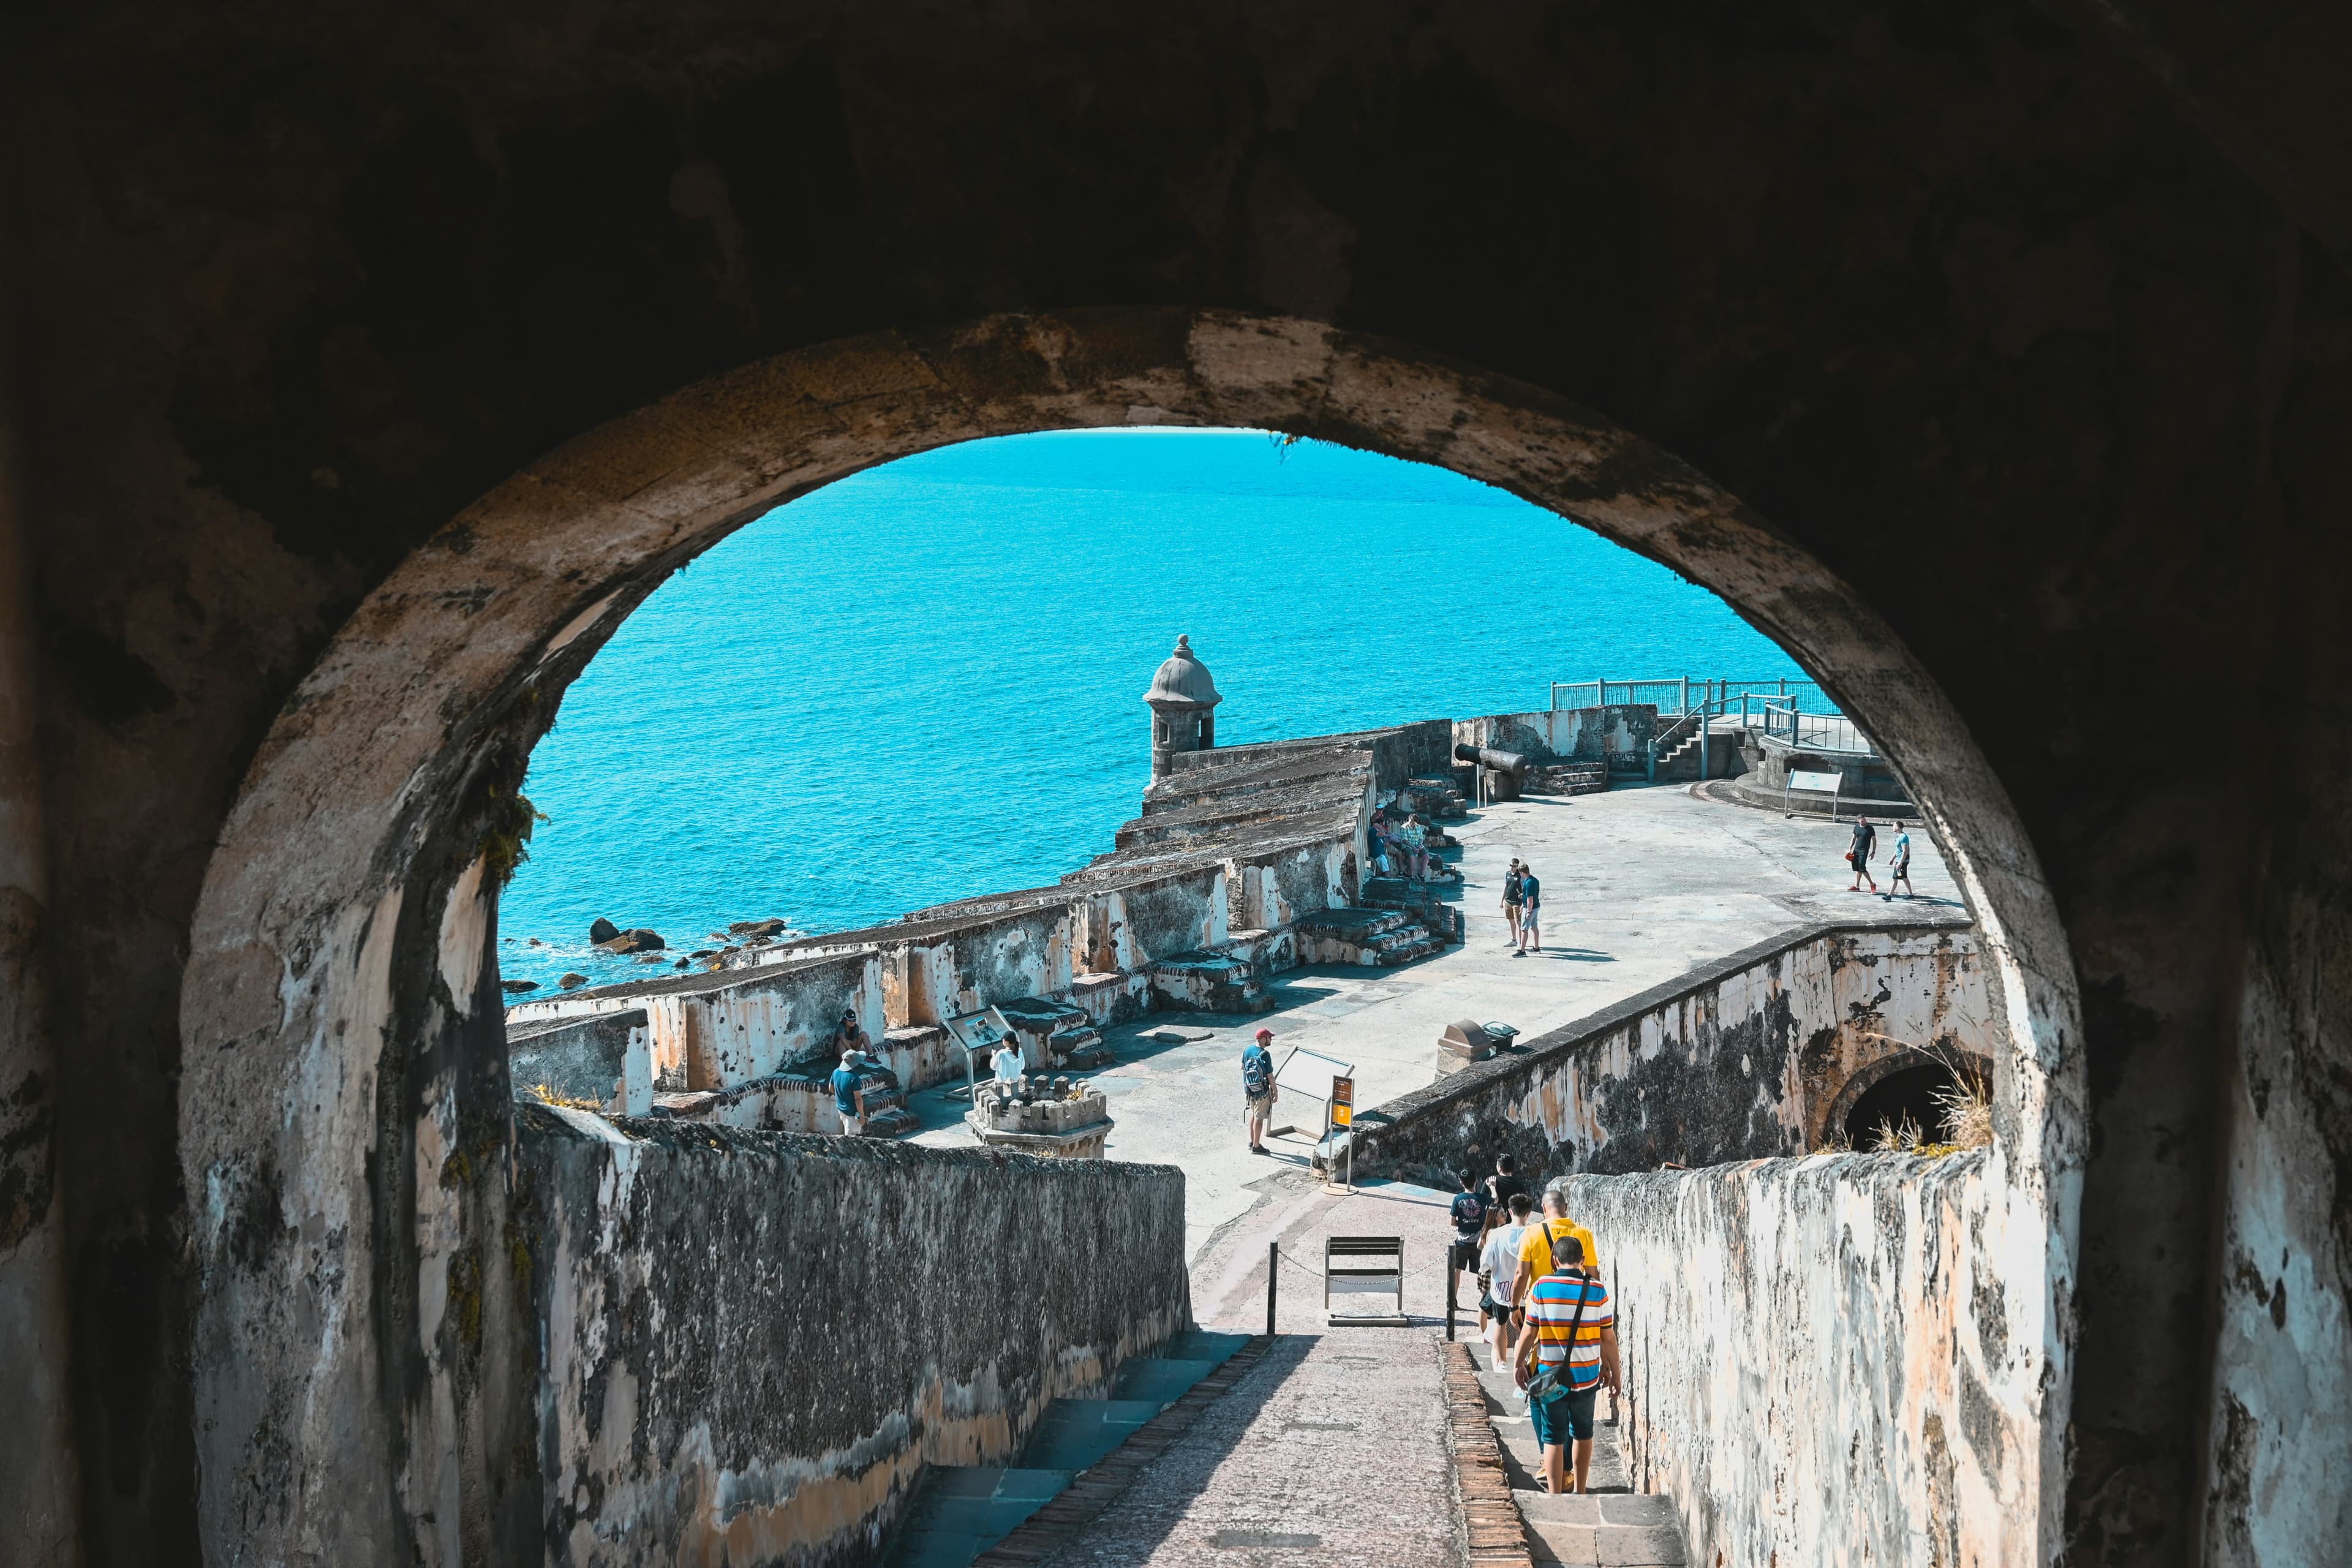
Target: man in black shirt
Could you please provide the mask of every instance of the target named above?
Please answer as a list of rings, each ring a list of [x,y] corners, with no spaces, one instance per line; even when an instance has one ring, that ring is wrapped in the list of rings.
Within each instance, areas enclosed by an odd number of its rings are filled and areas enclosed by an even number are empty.
[[[1510,1198],[1515,1194],[1525,1194],[1528,1193],[1527,1185],[1516,1176],[1515,1158],[1507,1152],[1497,1155],[1494,1174],[1487,1177],[1482,1184],[1482,1194],[1489,1212],[1500,1215],[1507,1208]]]
[[[1483,1232],[1486,1210],[1486,1201],[1474,1188],[1474,1178],[1466,1171],[1458,1177],[1461,1190],[1451,1205],[1451,1215],[1455,1232],[1450,1258],[1451,1268],[1475,1272],[1477,1266],[1477,1249]]]
[[[1876,882],[1867,870],[1867,864],[1874,849],[1875,831],[1867,816],[1859,816],[1855,821],[1848,857],[1853,866],[1855,879],[1848,890],[1862,890],[1862,882],[1868,879],[1871,891],[1877,891]]]

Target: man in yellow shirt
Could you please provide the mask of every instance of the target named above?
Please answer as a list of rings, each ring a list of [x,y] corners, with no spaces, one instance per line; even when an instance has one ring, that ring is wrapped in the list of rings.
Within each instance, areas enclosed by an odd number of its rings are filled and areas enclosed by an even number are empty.
[[[1597,1268],[1597,1247],[1591,1231],[1567,1216],[1564,1195],[1558,1188],[1547,1188],[1542,1194],[1544,1223],[1528,1226],[1519,1248],[1519,1263],[1509,1296],[1497,1298],[1511,1306],[1523,1305],[1528,1290],[1538,1279],[1560,1271],[1554,1264],[1554,1243],[1574,1238],[1581,1244],[1581,1257],[1587,1265]]]

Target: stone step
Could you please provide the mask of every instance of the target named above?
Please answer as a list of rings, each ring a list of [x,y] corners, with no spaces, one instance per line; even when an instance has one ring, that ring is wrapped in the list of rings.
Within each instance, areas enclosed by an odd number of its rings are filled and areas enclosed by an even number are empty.
[[[1402,910],[1343,906],[1304,914],[1293,921],[1293,930],[1307,934],[1339,938],[1357,942],[1393,931],[1408,923],[1411,917]]]
[[[1191,1330],[1174,1335],[1157,1356],[1134,1358],[1122,1366],[1109,1399],[1057,1399],[1051,1403],[1028,1438],[1020,1467],[929,1467],[926,1471],[883,1560],[886,1568],[966,1568],[1123,1447],[1133,1436],[1164,1414],[1251,1342],[1249,1336]]]

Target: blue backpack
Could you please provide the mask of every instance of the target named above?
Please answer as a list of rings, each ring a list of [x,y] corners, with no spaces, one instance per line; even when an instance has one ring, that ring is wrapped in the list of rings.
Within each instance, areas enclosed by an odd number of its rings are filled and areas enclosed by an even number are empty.
[[[1252,1098],[1263,1096],[1271,1086],[1272,1069],[1270,1054],[1262,1047],[1254,1045],[1245,1050],[1243,1059],[1243,1071],[1245,1092]]]

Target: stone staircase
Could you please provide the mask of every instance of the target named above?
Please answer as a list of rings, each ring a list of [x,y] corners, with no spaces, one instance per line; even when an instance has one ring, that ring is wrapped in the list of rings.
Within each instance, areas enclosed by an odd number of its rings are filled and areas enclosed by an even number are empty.
[[[1555,1497],[1541,1489],[1542,1461],[1523,1398],[1508,1373],[1494,1371],[1491,1349],[1483,1342],[1469,1342],[1466,1346],[1477,1367],[1489,1419],[1502,1452],[1504,1468],[1536,1563],[1621,1568],[1682,1568],[1687,1561],[1678,1517],[1670,1497],[1633,1492],[1618,1424],[1611,1419],[1608,1394],[1601,1396],[1588,1494]]]
[[[1559,796],[1569,796],[1603,793],[1609,788],[1605,764],[1595,762],[1568,762],[1538,765],[1531,771],[1525,793]]]
[[[1029,1560],[1057,1531],[1091,1521],[1110,1505],[1141,1468],[1230,1384],[1235,1353],[1255,1346],[1249,1336],[1192,1331],[1179,1334],[1155,1356],[1136,1358],[1121,1366],[1107,1399],[1055,1399],[1042,1415],[1014,1465],[1004,1467],[931,1467],[926,1469],[882,1559],[886,1568],[965,1568],[982,1560]],[[1042,1538],[1032,1542],[1007,1542],[1015,1533]]]
[[[1442,951],[1446,941],[1407,908],[1339,907],[1302,916],[1293,923],[1300,963],[1395,967]]]

